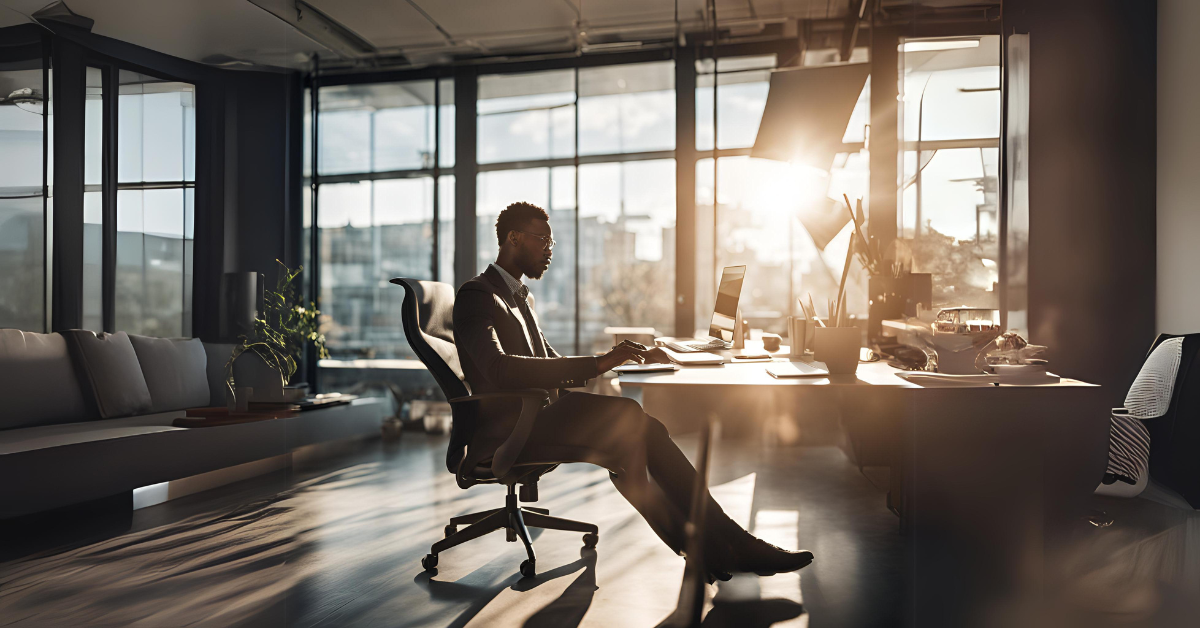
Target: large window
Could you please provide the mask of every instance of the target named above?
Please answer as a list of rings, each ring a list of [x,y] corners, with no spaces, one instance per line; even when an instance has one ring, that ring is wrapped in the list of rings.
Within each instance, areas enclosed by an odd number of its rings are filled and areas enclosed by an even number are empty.
[[[326,334],[332,360],[367,358],[408,358],[413,356],[401,329],[400,306],[404,292],[389,283],[390,278],[449,279],[453,266],[453,135],[454,113],[452,80],[430,80],[395,83],[327,86],[319,89],[316,218],[318,232],[319,304],[326,319]],[[311,170],[311,150],[305,150],[306,174]],[[305,226],[313,224],[309,214]]]
[[[795,300],[811,296],[821,317],[826,315],[828,301],[836,296],[850,238],[848,219],[836,224],[846,225],[828,232],[820,228],[822,221],[811,217],[831,214],[840,215],[843,193],[853,200],[866,197],[868,185],[868,157],[861,147],[863,121],[869,118],[866,95],[861,96],[842,139],[849,144],[824,168],[750,157],[768,96],[775,55],[721,58],[715,66],[711,60],[697,62],[696,141],[701,158],[696,165],[697,278],[695,319],[699,334],[706,334],[721,268],[730,265],[747,265],[740,306],[751,326],[782,333],[785,317],[799,312]],[[847,283],[849,313],[866,314],[866,274],[854,271]],[[716,118],[714,126],[714,82],[716,86]],[[714,133],[717,147],[714,159]]]
[[[518,74],[487,75],[479,77],[478,126],[480,172],[477,190],[477,270],[495,260],[498,244],[495,223],[497,214],[511,202],[527,201],[548,209],[557,242],[553,264],[543,279],[530,284],[546,337],[560,352],[589,353],[608,348],[612,336],[603,332],[609,326],[651,326],[666,336],[673,327],[675,193],[674,188],[674,65],[670,61]]]
[[[932,273],[934,307],[966,305],[989,308],[999,308],[998,292],[1000,251],[999,227],[1000,36],[950,39],[906,39],[901,47],[902,66],[901,95],[903,100],[901,133],[903,156],[901,205],[898,214],[900,236],[911,240],[914,272]]]
[[[306,135],[305,174],[315,184],[306,188],[305,229],[316,228],[311,258],[334,359],[376,359],[376,363],[335,366],[412,369],[412,355],[400,328],[399,306],[403,293],[386,282],[398,275],[461,283],[452,271],[456,258],[481,273],[497,255],[496,215],[509,204],[523,200],[547,209],[558,245],[546,276],[528,282],[548,341],[564,354],[590,354],[609,347],[608,327],[651,327],[660,335],[706,333],[721,268],[744,263],[748,268],[740,305],[753,327],[782,333],[786,316],[799,313],[798,300],[811,298],[823,318],[836,297],[854,230],[843,199],[862,200],[867,232],[886,240],[891,229],[870,223],[870,83],[862,47],[837,74],[816,70],[797,83],[798,74],[832,63],[830,54],[805,54],[797,67],[777,68],[795,58],[781,46],[752,44],[679,68],[672,59],[565,68],[551,61],[544,70],[514,72],[492,65],[476,74],[475,129],[474,241],[454,236],[454,109],[452,81],[429,79],[384,83],[324,84],[306,106],[307,131],[316,130],[316,151]],[[900,41],[899,171],[895,220],[900,241],[883,253],[902,256],[911,249],[916,272],[934,273],[935,304],[990,304],[997,270],[998,80],[995,37],[948,45],[922,40],[912,47]],[[822,133],[790,161],[775,160],[781,140],[770,146],[778,120],[768,100],[776,84],[786,113],[787,84],[819,90],[828,79],[827,100],[795,114]],[[867,316],[868,274],[855,259],[846,282],[847,312]],[[678,129],[675,104],[679,98],[695,98],[694,146],[677,152]],[[695,266],[694,294],[681,295],[690,273],[676,273],[677,252]],[[694,207],[677,208],[678,181],[694,182]],[[695,91],[676,95],[675,78],[680,71],[695,72]],[[677,231],[677,212],[687,212],[695,230]],[[892,221],[890,199],[878,200],[880,215]],[[676,322],[690,318],[696,329],[676,329]]]
[[[0,151],[0,328],[8,327],[41,332],[47,327],[46,216],[46,153],[44,149],[47,132],[47,73],[43,65],[42,46],[35,44],[30,46],[7,48],[4,62],[0,62]]]
[[[192,252],[194,217],[195,159],[195,88],[190,84],[168,81],[122,69],[119,73],[117,108],[117,178],[115,295],[115,330],[154,336],[191,336]]]

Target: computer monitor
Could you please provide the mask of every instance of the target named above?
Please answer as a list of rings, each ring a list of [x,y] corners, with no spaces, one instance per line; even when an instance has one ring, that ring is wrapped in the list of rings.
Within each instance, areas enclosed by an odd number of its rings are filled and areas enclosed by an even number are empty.
[[[735,325],[739,300],[746,269],[745,265],[724,267],[717,293],[709,332],[710,336],[728,343],[733,341]]]

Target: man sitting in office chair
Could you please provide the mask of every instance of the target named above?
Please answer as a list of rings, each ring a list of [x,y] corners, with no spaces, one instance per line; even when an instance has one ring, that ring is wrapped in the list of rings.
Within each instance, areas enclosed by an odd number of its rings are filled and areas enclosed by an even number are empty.
[[[466,282],[457,293],[453,315],[455,339],[463,371],[473,393],[529,388],[553,389],[575,387],[625,362],[668,362],[661,348],[645,351],[619,346],[599,357],[563,357],[550,346],[541,331],[522,278],[540,279],[551,263],[554,244],[548,213],[533,204],[521,202],[511,204],[498,215],[496,229],[500,247],[497,259],[482,274]],[[541,410],[518,463],[529,461],[588,462],[608,468],[614,485],[672,550],[681,554],[685,541],[684,530],[697,472],[659,421],[645,414],[636,400],[571,391]],[[704,554],[710,576],[725,579],[735,570],[765,575],[802,569],[812,561],[811,551],[787,551],[757,539],[731,520],[709,495]],[[512,425],[498,419],[481,422],[470,437],[468,452],[493,452],[512,430]],[[489,417],[518,415],[493,406],[481,414]],[[468,467],[481,461],[467,460]]]

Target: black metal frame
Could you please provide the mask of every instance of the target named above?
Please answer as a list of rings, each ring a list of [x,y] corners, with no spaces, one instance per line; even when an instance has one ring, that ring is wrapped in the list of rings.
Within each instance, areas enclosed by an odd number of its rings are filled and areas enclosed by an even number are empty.
[[[117,192],[121,190],[193,189],[197,187],[197,180],[120,182],[118,175],[119,102],[120,72],[124,69],[167,81],[191,84],[195,90],[198,110],[198,93],[201,87],[192,80],[183,79],[89,50],[83,59],[85,74],[88,67],[94,67],[102,71],[102,154],[100,190],[102,194],[102,287],[101,291],[102,313],[102,329],[96,331],[116,332],[115,305],[117,246]],[[184,336],[190,336],[193,326],[192,320],[184,320]],[[199,142],[196,144],[197,155],[192,158],[197,167],[196,178],[199,179]],[[97,186],[84,185],[85,192]],[[193,295],[181,294],[181,299],[187,299]]]

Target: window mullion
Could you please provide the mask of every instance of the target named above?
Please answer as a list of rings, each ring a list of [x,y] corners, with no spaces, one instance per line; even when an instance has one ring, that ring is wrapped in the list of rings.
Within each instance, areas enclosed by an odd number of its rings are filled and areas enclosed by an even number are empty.
[[[114,65],[104,66],[102,78],[102,197],[102,210],[101,229],[102,233],[101,264],[102,287],[101,292],[102,314],[102,327],[105,332],[116,332],[115,312],[116,308],[115,294],[117,249],[118,155],[117,145],[118,131],[118,113],[119,69]]]

